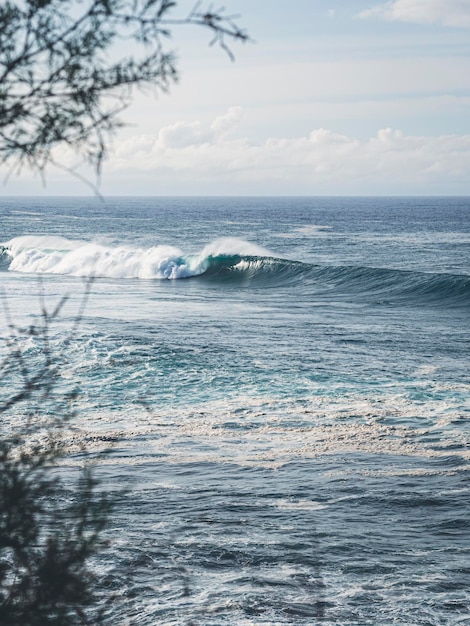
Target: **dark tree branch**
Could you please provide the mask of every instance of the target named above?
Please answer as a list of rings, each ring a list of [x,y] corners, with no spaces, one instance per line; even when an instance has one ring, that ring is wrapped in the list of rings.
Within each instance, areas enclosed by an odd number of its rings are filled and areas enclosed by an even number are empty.
[[[191,26],[207,29],[212,35],[210,45],[218,44],[233,60],[233,54],[227,41],[249,41],[248,34],[236,24],[236,16],[227,14],[224,10],[202,9],[199,1],[187,16],[180,18],[172,14],[178,2],[162,0],[27,0],[20,5],[7,0],[0,7],[0,162],[13,162],[15,167],[26,165],[43,175],[47,167],[54,163],[53,148],[66,144],[94,168],[98,178],[105,158],[109,139],[120,126],[119,115],[129,104],[133,88],[149,86],[165,91],[178,79],[175,57],[162,45],[176,27]],[[132,56],[123,57],[119,50],[123,42],[134,51]],[[110,106],[109,98],[118,100],[119,106]]]

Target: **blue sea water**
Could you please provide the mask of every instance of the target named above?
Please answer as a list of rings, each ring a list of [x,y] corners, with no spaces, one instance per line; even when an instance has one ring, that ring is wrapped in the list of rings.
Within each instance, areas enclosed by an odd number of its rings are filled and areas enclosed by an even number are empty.
[[[79,309],[84,276],[96,276],[82,321],[67,348],[67,364],[60,385],[79,384],[77,425],[90,452],[103,450],[113,441],[112,450],[98,461],[98,475],[117,501],[108,533],[110,545],[95,563],[107,590],[117,598],[108,611],[110,623],[140,625],[407,625],[470,625],[469,415],[470,405],[470,198],[106,198],[5,198],[0,201],[0,281],[12,319],[25,325],[38,319],[42,301],[52,306],[66,293],[70,297],[51,333],[51,344],[59,350]],[[69,464],[82,457],[74,434],[68,442]],[[4,311],[2,338],[9,333]],[[33,361],[36,347],[32,336],[29,348]]]

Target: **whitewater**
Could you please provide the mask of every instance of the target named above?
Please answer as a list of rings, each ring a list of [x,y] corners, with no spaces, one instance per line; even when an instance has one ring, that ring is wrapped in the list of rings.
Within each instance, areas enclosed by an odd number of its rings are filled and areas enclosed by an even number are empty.
[[[69,240],[61,237],[35,236],[22,236],[5,243],[0,251],[6,260],[11,257],[10,271],[61,274],[90,277],[157,279],[176,279],[199,275],[206,272],[213,258],[219,256],[223,257],[231,255],[257,255],[265,256],[269,253],[260,247],[243,241],[229,238],[223,238],[208,245],[200,254],[185,257],[182,251],[169,245],[151,247],[146,249],[123,246],[110,247],[93,243]]]
[[[97,462],[98,477],[116,502],[105,549],[93,562],[104,589],[117,596],[106,615],[111,624],[231,625],[470,625],[470,481],[469,376],[470,268],[470,199],[457,198],[107,198],[5,198],[0,201],[0,285],[7,307],[0,319],[3,352],[11,318],[26,326],[39,319],[41,307],[68,298],[51,331],[50,348],[64,355],[67,364],[58,381],[59,389],[78,388],[76,424],[66,435],[65,474],[82,461],[84,444],[91,455],[107,451]],[[69,332],[80,309],[87,278],[93,278],[90,297],[71,342]],[[26,349],[31,365],[39,361],[38,342],[32,335]],[[15,428],[13,416],[0,427]]]

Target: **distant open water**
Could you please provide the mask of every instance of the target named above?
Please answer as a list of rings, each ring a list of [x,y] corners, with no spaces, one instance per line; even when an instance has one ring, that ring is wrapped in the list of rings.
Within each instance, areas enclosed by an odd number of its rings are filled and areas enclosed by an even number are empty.
[[[393,625],[470,625],[469,385],[470,311],[470,198],[108,198],[104,204],[93,198],[13,198],[0,200],[0,278],[13,318],[22,324],[37,320],[41,290],[51,304],[67,292],[71,297],[50,339],[58,350],[78,308],[84,276],[95,275],[91,299],[69,351],[63,385],[78,382],[81,391],[79,425],[91,452],[116,442],[99,467],[99,476],[117,501],[109,530],[110,546],[95,562],[107,592],[118,595],[109,612],[110,623],[140,625]],[[69,464],[80,458],[76,436],[69,436]],[[30,355],[34,362],[36,346],[31,338]],[[3,336],[8,332],[4,318],[0,324]]]

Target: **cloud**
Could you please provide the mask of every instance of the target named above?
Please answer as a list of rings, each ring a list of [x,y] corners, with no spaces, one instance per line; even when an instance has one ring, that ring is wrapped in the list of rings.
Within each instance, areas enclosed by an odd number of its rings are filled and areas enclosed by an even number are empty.
[[[157,132],[132,136],[116,143],[103,167],[102,189],[105,194],[182,195],[243,195],[388,194],[470,194],[470,134],[413,135],[389,127],[381,128],[368,137],[357,137],[325,128],[317,128],[298,136],[276,136],[255,140],[248,138],[240,121],[245,117],[240,107],[230,107],[226,113],[206,122],[184,120],[166,125]],[[51,169],[47,180],[65,193],[71,193],[71,179],[69,174]],[[64,166],[74,168],[77,158],[70,149],[59,147],[53,157]],[[31,175],[24,171],[16,189],[12,178],[8,187],[15,193],[23,193],[25,177],[31,185]],[[92,180],[94,174],[81,171]]]
[[[159,133],[157,142],[160,147],[171,149],[181,149],[193,146],[201,146],[216,143],[220,138],[229,133],[236,127],[241,118],[241,111],[240,107],[231,107],[225,115],[216,118],[212,124],[208,127],[204,127],[199,121],[189,122],[178,122],[174,124],[163,128]]]
[[[313,130],[308,135],[292,138],[272,137],[257,143],[233,134],[241,114],[240,109],[231,108],[226,114],[205,125],[200,122],[180,122],[161,129],[156,137],[148,136],[131,138],[121,143],[106,165],[106,177],[114,177],[117,173],[134,172],[149,180],[164,172],[168,180],[177,180],[182,186],[192,181],[205,181],[216,189],[218,185],[229,184],[231,193],[238,188],[242,194],[243,185],[264,187],[266,193],[282,187],[287,190],[298,188],[314,193],[316,185],[331,185],[341,189],[361,185],[365,189],[370,185],[385,184],[398,192],[406,186],[421,184],[447,184],[468,185],[470,169],[470,135],[450,135],[430,136],[408,135],[398,130],[383,128],[367,139],[359,139],[321,128]]]
[[[390,21],[399,21],[422,24],[439,24],[445,26],[463,28],[470,28],[470,0],[390,0],[378,6],[371,8],[361,12],[359,16],[363,18],[375,18],[384,19]]]

